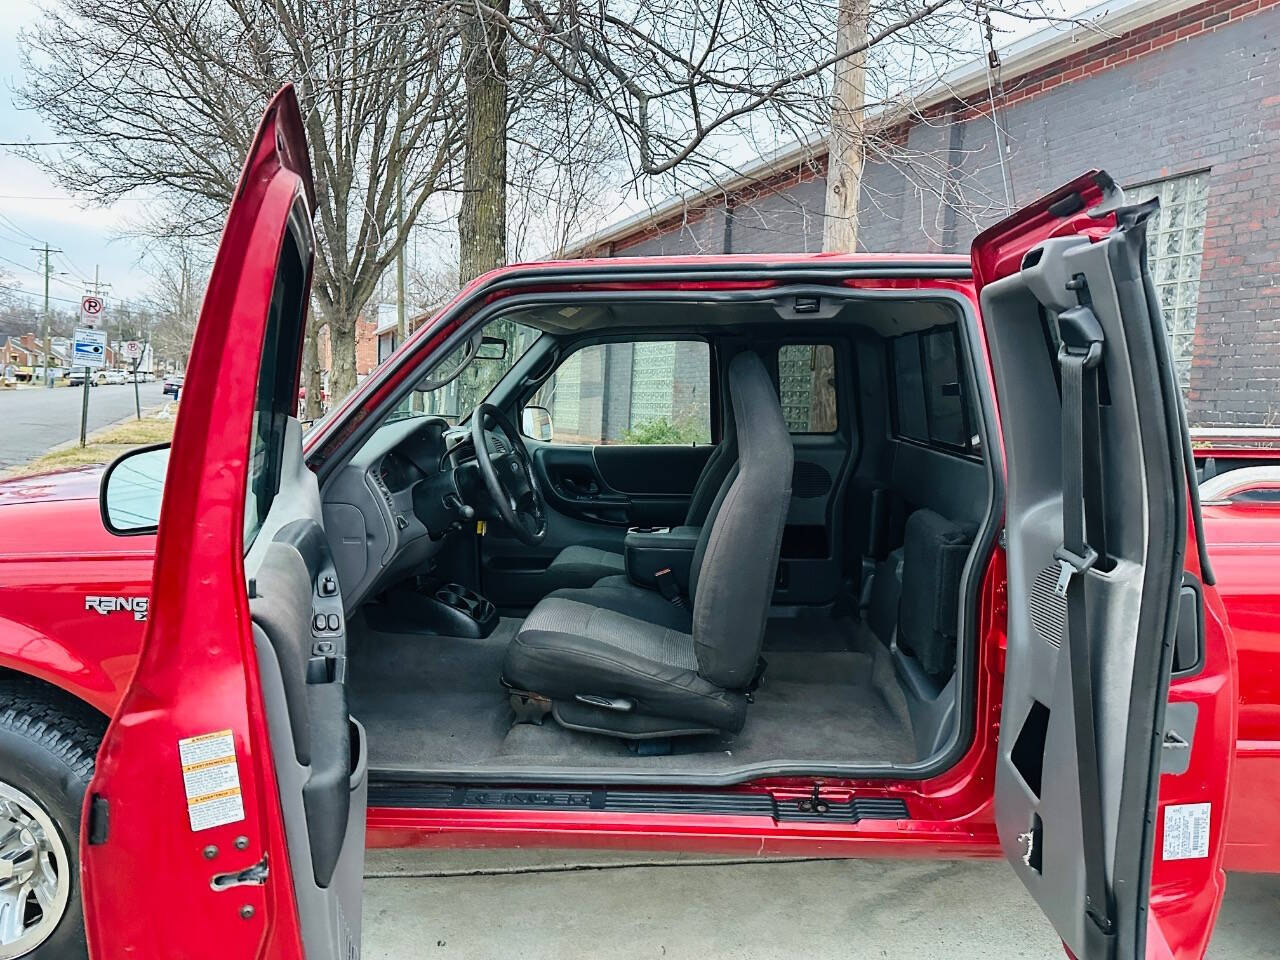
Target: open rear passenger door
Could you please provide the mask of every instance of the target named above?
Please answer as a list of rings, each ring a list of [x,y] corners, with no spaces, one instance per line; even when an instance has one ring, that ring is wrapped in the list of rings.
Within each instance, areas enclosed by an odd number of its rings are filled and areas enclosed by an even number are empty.
[[[976,238],[972,254],[1000,419],[1007,476],[1008,643],[995,789],[996,828],[1011,864],[1077,960],[1149,957],[1199,958],[1204,954],[1223,891],[1222,850],[1235,727],[1234,652],[1198,535],[1198,509],[1184,415],[1146,257],[1147,221],[1160,213],[1156,201],[1126,208],[1122,193],[1106,174],[1094,171],[1018,212]]]
[[[358,956],[366,788],[363,734],[346,712],[345,635],[337,577],[323,533],[317,482],[304,462],[294,407],[314,248],[311,218],[315,197],[300,113],[291,87],[271,101],[252,145],[227,221],[198,324],[164,485],[148,624],[136,672],[104,739],[86,802],[81,854],[87,934],[93,957],[344,959]]]

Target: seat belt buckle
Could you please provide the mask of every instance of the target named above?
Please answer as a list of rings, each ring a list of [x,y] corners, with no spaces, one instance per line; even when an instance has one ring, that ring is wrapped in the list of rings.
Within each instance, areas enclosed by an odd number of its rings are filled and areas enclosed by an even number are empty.
[[[1072,578],[1077,574],[1083,574],[1094,566],[1098,559],[1098,554],[1092,547],[1085,545],[1085,554],[1081,556],[1070,551],[1063,545],[1055,549],[1053,556],[1059,565],[1059,574],[1054,589],[1054,594],[1061,598],[1066,597]]]
[[[655,583],[660,594],[669,602],[678,606],[685,606],[680,594],[679,589],[675,581],[671,568],[663,568],[654,574]]]

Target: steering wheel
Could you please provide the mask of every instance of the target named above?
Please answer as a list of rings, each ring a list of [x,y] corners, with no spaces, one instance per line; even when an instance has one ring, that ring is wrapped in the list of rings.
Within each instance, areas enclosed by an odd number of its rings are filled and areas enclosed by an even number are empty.
[[[522,542],[531,546],[539,544],[546,534],[547,523],[543,496],[526,449],[518,433],[507,417],[497,407],[483,402],[474,411],[471,422],[471,433],[476,459],[489,494],[505,523]],[[506,435],[511,452],[494,455],[490,452],[486,435],[486,421],[490,422]]]

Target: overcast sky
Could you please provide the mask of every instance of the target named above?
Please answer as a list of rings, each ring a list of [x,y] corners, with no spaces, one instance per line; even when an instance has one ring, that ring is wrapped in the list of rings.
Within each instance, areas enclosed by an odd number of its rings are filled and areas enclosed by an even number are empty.
[[[81,206],[74,197],[61,190],[37,167],[0,147],[0,266],[7,275],[1,282],[28,292],[35,303],[43,300],[43,275],[37,265],[43,258],[29,249],[47,241],[50,246],[65,251],[52,259],[56,273],[50,284],[50,296],[77,303],[99,265],[103,282],[111,284],[108,297],[137,298],[148,284],[137,264],[142,245],[137,241],[117,238],[142,201],[129,199],[109,209]],[[0,140],[15,141],[51,139],[35,113],[17,108],[12,91],[22,81],[17,35],[38,13],[31,0],[3,0],[0,4]],[[70,307],[71,303],[54,300],[59,307]]]
[[[37,303],[44,294],[39,255],[29,248],[46,242],[64,252],[54,257],[55,274],[49,293],[60,308],[76,303],[92,281],[96,265],[104,283],[109,283],[108,299],[136,299],[145,293],[149,280],[139,263],[145,242],[125,236],[130,219],[136,218],[146,201],[144,197],[128,198],[107,209],[84,205],[81,200],[55,186],[39,168],[0,146],[0,269],[6,274],[0,283]],[[14,89],[22,82],[18,32],[33,22],[39,11],[33,0],[0,0],[0,141],[48,140],[53,138],[33,112],[20,109],[14,101]],[[1056,8],[1078,10],[1086,6],[1086,0],[1057,0]]]

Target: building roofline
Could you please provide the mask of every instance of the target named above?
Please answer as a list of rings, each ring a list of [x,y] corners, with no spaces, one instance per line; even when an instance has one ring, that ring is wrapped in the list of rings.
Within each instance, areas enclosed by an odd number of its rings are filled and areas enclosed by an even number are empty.
[[[1208,0],[1104,0],[1082,11],[1075,20],[1088,22],[1069,27],[1051,24],[1000,49],[1002,80],[1006,86],[1015,79],[1118,36],[1201,5]],[[787,142],[762,156],[730,178],[710,186],[682,193],[655,207],[641,210],[571,244],[565,256],[571,258],[629,236],[646,225],[659,223],[684,211],[707,205],[716,198],[746,189],[826,154],[826,137],[816,136]],[[868,110],[868,115],[888,126],[905,114],[918,114],[940,104],[986,92],[988,82],[985,56],[955,68],[924,87],[919,94],[904,93],[903,100],[909,107],[894,104],[887,108]]]

